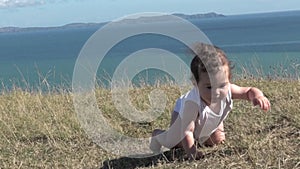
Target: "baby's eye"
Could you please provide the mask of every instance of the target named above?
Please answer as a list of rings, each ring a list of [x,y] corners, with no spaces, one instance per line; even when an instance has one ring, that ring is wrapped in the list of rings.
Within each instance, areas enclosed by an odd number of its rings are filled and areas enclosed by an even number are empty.
[[[205,88],[210,89],[211,89],[211,86],[208,86]]]
[[[226,87],[227,84],[224,84],[220,85],[220,88],[222,88]]]

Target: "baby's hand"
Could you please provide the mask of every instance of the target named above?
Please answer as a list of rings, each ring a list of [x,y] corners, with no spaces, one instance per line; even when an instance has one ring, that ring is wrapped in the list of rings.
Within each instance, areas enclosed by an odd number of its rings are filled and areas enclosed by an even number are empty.
[[[185,160],[194,161],[195,160],[199,160],[203,158],[204,156],[204,154],[200,151],[198,150],[194,153],[196,154],[191,154],[186,157]]]
[[[264,96],[261,96],[253,98],[252,102],[254,106],[258,106],[257,105],[263,110],[266,111],[270,110],[271,105],[270,104],[269,100]]]

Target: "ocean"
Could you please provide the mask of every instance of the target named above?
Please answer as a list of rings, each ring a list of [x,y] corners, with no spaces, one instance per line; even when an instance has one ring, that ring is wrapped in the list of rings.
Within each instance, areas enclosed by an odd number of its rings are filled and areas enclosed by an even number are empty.
[[[269,76],[277,76],[289,74],[291,77],[299,75],[300,67],[300,11],[287,11],[270,13],[239,15],[233,15],[222,17],[195,19],[188,20],[203,31],[213,44],[223,49],[235,66],[235,73],[238,74],[244,70],[253,75],[257,74]],[[87,26],[77,28],[40,30],[16,32],[4,32],[0,33],[0,81],[3,83],[1,89],[10,89],[13,87],[18,87],[30,89],[39,88],[50,88],[61,87],[70,88],[72,81],[74,67],[77,58],[86,41],[101,27],[97,26]],[[188,55],[184,45],[167,37],[150,34],[146,34],[129,38],[116,45],[112,49],[104,58],[100,64],[97,75],[99,82],[106,86],[109,85],[109,80],[112,75],[122,60],[132,53],[142,49],[153,48],[159,48],[167,50],[177,55],[185,62],[189,64],[191,58],[186,55]],[[158,70],[145,69],[139,72],[132,81],[135,83],[141,82],[140,77],[146,76],[149,81],[153,82],[156,77],[167,77],[172,80],[172,75]]]

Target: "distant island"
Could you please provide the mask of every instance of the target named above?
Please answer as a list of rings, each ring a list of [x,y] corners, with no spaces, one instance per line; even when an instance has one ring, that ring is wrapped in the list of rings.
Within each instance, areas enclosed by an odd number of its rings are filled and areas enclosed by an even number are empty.
[[[19,27],[6,27],[0,28],[0,33],[11,32],[18,32],[31,31],[50,30],[57,30],[73,28],[93,27],[100,27],[108,23],[109,22],[105,22],[101,23],[73,23],[62,26],[52,27],[29,27],[25,28]],[[172,14],[172,15],[180,17],[184,19],[190,20],[197,19],[206,18],[221,17],[225,17],[224,15],[211,12],[212,13],[198,14],[189,15],[178,13],[176,13]],[[137,23],[135,22],[145,21],[146,18],[149,22],[150,17],[152,21],[165,21],[165,16],[160,16],[144,17],[133,19],[126,19],[126,22],[131,23]]]
[[[174,13],[173,15],[180,17],[184,19],[190,20],[191,19],[207,18],[220,17],[224,17],[226,16],[222,14],[218,14],[214,12],[209,12],[211,13],[200,14],[186,15],[187,14]]]

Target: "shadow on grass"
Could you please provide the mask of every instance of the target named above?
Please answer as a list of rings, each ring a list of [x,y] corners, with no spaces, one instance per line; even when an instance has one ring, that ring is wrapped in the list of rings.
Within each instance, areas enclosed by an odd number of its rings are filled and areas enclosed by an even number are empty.
[[[182,149],[172,149],[172,150],[164,152],[164,153],[157,155],[149,157],[143,158],[136,158],[122,157],[117,159],[109,160],[105,161],[100,169],[125,169],[123,168],[129,169],[133,169],[143,167],[148,167],[155,166],[167,163],[171,163],[177,161],[182,161],[184,152]]]

